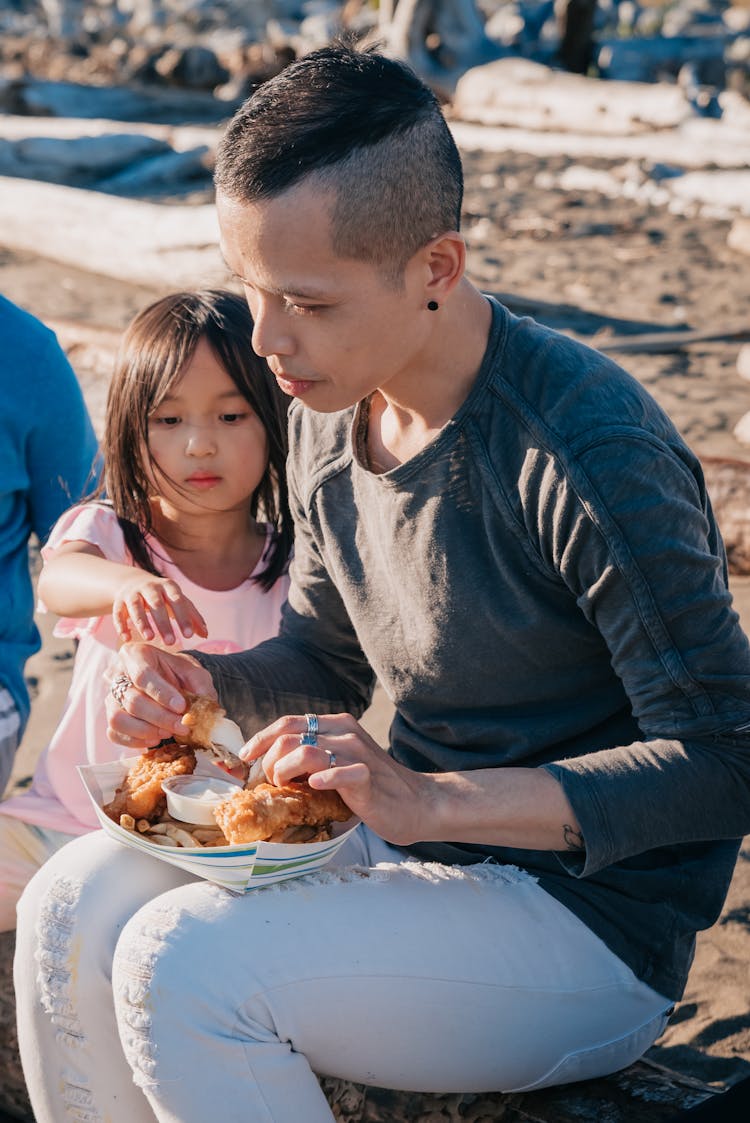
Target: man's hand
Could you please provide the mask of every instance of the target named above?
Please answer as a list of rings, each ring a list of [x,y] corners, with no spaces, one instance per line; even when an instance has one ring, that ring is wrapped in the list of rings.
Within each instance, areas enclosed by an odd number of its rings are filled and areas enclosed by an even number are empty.
[[[429,779],[404,767],[387,754],[350,714],[321,716],[315,743],[301,743],[300,739],[307,729],[306,718],[298,714],[282,717],[255,735],[239,753],[249,763],[262,757],[262,767],[269,781],[280,786],[307,775],[310,786],[318,790],[336,789],[350,809],[383,838],[395,844],[405,845],[423,839],[421,817],[429,807],[428,792]]]
[[[187,706],[183,696],[186,691],[217,697],[210,674],[192,657],[184,653],[172,653],[146,643],[129,643],[122,646],[110,675],[112,687],[107,698],[108,737],[117,744],[141,750],[152,748],[164,739],[186,730],[180,719]]]

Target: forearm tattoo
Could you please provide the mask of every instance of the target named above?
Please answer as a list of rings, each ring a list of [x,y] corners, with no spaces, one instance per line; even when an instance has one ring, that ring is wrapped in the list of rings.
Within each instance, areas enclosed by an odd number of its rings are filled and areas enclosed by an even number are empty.
[[[569,824],[563,824],[563,836],[566,849],[576,851],[585,849],[585,844],[583,836],[580,831]]]

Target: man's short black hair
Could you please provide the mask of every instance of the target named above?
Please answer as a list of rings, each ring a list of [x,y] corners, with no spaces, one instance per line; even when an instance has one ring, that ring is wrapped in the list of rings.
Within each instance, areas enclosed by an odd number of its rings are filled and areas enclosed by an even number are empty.
[[[332,195],[333,248],[338,255],[378,264],[396,281],[413,254],[435,236],[459,228],[464,180],[459,153],[435,96],[406,65],[372,52],[337,44],[314,52],[295,62],[259,88],[234,115],[218,148],[215,176],[216,188],[235,201],[252,202],[275,197],[309,176]]]

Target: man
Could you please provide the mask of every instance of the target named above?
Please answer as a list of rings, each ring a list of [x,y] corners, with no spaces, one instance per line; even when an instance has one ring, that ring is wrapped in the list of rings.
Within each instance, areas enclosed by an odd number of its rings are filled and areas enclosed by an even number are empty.
[[[723,551],[696,459],[641,386],[603,356],[508,311],[479,293],[464,276],[460,160],[434,97],[405,67],[374,55],[333,47],[305,57],[258,90],[231,122],[216,160],[217,202],[224,257],[243,285],[255,320],[254,344],[292,398],[289,476],[297,536],[291,590],[281,635],[249,653],[227,657],[172,655],[144,645],[123,647],[118,697],[110,703],[110,736],[131,749],[146,749],[179,728],[183,690],[213,691],[252,739],[245,750],[277,784],[305,774],[314,788],[336,788],[363,823],[334,870],[239,900],[99,838],[75,842],[31,884],[20,913],[24,1056],[43,1056],[50,1087],[65,1059],[33,976],[33,930],[65,885],[65,930],[39,930],[37,955],[71,941],[92,965],[83,994],[71,983],[77,1067],[100,1114],[126,1108],[130,1119],[202,1120],[218,1079],[228,1118],[323,1123],[332,1119],[314,1072],[387,1086],[438,1091],[520,1090],[601,1075],[630,1063],[652,1044],[684,986],[696,932],[719,914],[742,835],[750,826],[750,651],[730,602]],[[358,725],[376,674],[396,707],[387,754]],[[42,1081],[30,1079],[39,1123],[47,1119]]]
[[[71,503],[80,497],[92,477],[96,440],[76,377],[52,332],[34,317],[0,295],[0,339],[3,348],[0,363],[0,599],[2,606],[0,625],[0,795],[5,790],[29,713],[29,694],[24,678],[25,662],[40,647],[40,637],[33,619],[34,606],[28,554],[29,539],[33,533],[43,542],[56,520]]]

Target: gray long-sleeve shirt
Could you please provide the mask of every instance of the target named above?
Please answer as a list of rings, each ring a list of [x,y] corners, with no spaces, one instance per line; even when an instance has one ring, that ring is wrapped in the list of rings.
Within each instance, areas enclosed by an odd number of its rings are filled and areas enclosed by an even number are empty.
[[[406,766],[425,771],[544,766],[561,782],[581,825],[586,851],[556,853],[464,844],[426,843],[409,849],[427,859],[466,863],[489,857],[522,866],[597,933],[644,981],[671,999],[682,995],[697,930],[713,923],[722,908],[742,835],[750,831],[750,649],[730,602],[724,553],[696,459],[657,404],[636,381],[600,354],[527,319],[517,319],[493,301],[493,324],[482,368],[466,401],[437,437],[413,459],[379,476],[368,471],[360,451],[366,408],[324,415],[294,405],[291,410],[290,483],[297,533],[292,585],[280,636],[247,654],[201,658],[214,677],[222,702],[248,734],[284,712],[349,710],[361,714],[376,675],[396,708],[389,751]]]

